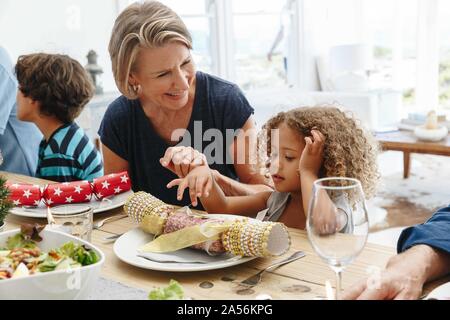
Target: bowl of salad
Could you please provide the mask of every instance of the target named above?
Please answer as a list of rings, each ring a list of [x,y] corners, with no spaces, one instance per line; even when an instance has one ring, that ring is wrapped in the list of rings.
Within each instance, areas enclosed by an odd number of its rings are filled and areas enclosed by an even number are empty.
[[[37,299],[42,300],[55,299],[86,299],[91,291],[95,286],[96,282],[100,275],[101,268],[105,260],[104,254],[93,245],[85,241],[62,232],[36,225],[24,225],[19,229],[0,233],[0,299]]]

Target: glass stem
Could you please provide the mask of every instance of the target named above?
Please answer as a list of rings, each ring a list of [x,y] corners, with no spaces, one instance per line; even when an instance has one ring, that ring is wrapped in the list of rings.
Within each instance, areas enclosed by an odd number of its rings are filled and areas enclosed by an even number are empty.
[[[335,269],[336,279],[336,288],[335,299],[338,300],[340,299],[341,295],[341,288],[342,274],[342,270],[340,269],[336,270]]]

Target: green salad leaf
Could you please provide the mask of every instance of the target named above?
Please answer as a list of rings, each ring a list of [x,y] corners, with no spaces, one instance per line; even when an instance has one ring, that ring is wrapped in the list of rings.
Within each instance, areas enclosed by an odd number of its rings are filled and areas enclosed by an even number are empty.
[[[18,234],[8,238],[6,243],[7,247],[7,249],[11,250],[19,248],[23,248],[32,249],[36,248],[37,245],[34,241],[30,239],[26,239],[26,238],[22,233],[18,233]]]
[[[168,286],[164,288],[158,288],[150,292],[148,298],[151,300],[180,300],[184,298],[184,292],[182,286],[176,281],[172,279],[171,279]]]
[[[47,272],[54,271],[57,265],[58,265],[58,261],[53,259],[49,256],[47,256],[47,257],[39,266],[39,271],[42,272]]]
[[[60,253],[68,256],[71,257],[75,255],[77,245],[75,243],[71,242],[68,242],[64,244],[59,248],[59,251]]]
[[[90,265],[96,263],[100,259],[94,251],[87,248],[82,245],[76,244],[72,242],[68,242],[61,246],[58,251],[63,255],[65,255],[71,258],[75,261],[79,263],[83,266]]]
[[[21,232],[7,239],[7,249],[11,250],[19,248],[33,249],[37,247],[36,242],[40,242],[42,239],[39,234],[45,227],[44,225],[34,224],[21,224]]]

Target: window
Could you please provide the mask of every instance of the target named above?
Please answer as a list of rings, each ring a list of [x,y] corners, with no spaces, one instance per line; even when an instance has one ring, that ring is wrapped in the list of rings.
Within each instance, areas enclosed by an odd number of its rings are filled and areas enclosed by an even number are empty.
[[[197,67],[199,70],[207,72],[212,72],[212,64],[210,24],[209,15],[207,12],[207,2],[204,0],[192,0],[188,1],[182,0],[163,0],[162,2],[176,12],[183,20],[192,36],[193,42],[193,49],[192,54]]]
[[[413,105],[415,102],[415,91],[417,79],[416,75],[417,45],[417,1],[405,0],[382,0],[376,1],[364,0],[365,22],[369,39],[372,43],[374,52],[374,69],[371,75],[372,84],[374,88],[392,88],[403,91],[404,101],[404,105]]]
[[[98,53],[98,63],[105,72],[98,79],[105,91],[115,90],[116,86],[112,74],[109,54],[107,49],[111,31],[117,11],[115,1],[63,0],[58,1],[50,0],[30,1],[32,0],[6,1],[6,8],[0,8],[0,43],[10,54],[14,63],[19,55],[37,52],[54,52],[67,54],[76,59],[83,65],[87,64],[86,56],[91,48]]]
[[[288,6],[294,1],[249,0],[245,1],[227,0],[193,0],[188,2],[183,0],[163,0],[162,2],[178,13],[186,24],[193,37],[193,55],[199,70],[212,73],[239,84],[244,90],[268,86],[275,87],[284,86],[294,81],[289,81],[287,73],[289,55],[295,59],[288,45],[292,45],[292,35],[290,23],[292,12]],[[283,33],[279,32],[283,26]],[[278,42],[276,36],[280,36]]]
[[[440,46],[439,55],[439,101],[442,106],[447,109],[450,109],[450,26],[449,22],[450,12],[450,1],[440,0],[439,5],[439,15],[438,19],[439,23],[439,42]]]
[[[372,87],[402,90],[406,105],[418,104],[429,108],[431,104],[436,104],[432,98],[439,96],[439,103],[450,108],[450,12],[450,1],[444,0],[253,0],[160,0],[178,13],[186,24],[193,37],[193,57],[199,70],[211,73],[236,83],[246,90],[265,87],[280,88],[293,85],[304,90],[314,90],[318,88],[316,81],[316,57],[326,53],[334,45],[365,42],[373,46],[374,68],[371,75]],[[110,34],[116,15],[134,0],[106,0],[100,1],[78,0],[39,0],[0,1],[0,30],[15,30],[0,33],[0,42],[15,59],[21,54],[39,51],[67,53],[85,65],[87,52],[93,48],[99,56],[98,63],[103,69],[104,73],[100,78],[105,91],[116,90],[107,49]]]
[[[230,0],[159,0],[175,11],[184,21],[193,38],[193,57],[199,70],[211,73],[238,84],[245,90],[254,88],[267,87],[278,87],[295,84],[296,80],[291,76],[296,74],[298,56],[294,48],[299,32],[290,24],[294,13],[293,7],[299,0],[248,0],[244,1]],[[282,26],[283,30],[282,36],[276,41]],[[127,3],[135,2],[131,0]]]
[[[288,82],[287,70],[290,64],[289,49],[290,38],[292,35],[290,28],[291,13],[288,4],[292,1],[250,0],[243,1],[237,0],[232,1],[234,57],[233,57],[235,69],[235,81],[245,90],[261,87],[275,87],[285,86]]]

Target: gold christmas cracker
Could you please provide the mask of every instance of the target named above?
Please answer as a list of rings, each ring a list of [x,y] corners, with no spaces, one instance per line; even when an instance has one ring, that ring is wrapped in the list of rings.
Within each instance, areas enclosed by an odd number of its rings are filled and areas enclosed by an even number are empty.
[[[287,229],[282,223],[270,222],[265,222],[253,219],[244,218],[246,219],[236,219],[227,231],[222,234],[222,242],[226,251],[235,255],[246,256],[255,256],[262,257],[282,255],[282,254],[286,253],[290,246],[290,237]]]
[[[166,223],[172,213],[176,211],[175,207],[167,204],[146,192],[138,192],[131,196],[124,205],[125,212],[138,223],[141,228],[146,232],[160,236],[151,242],[141,247],[140,250],[144,252],[171,252],[200,243],[221,239],[225,251],[237,256],[248,256],[265,257],[282,255],[288,251],[291,241],[288,231],[284,224],[275,222],[269,222],[246,218],[227,219],[223,222],[209,221],[199,225],[187,227],[170,233],[162,234]]]
[[[129,197],[124,205],[124,209],[128,216],[138,223],[142,230],[155,235],[159,235],[163,232],[165,224],[169,215],[175,211],[175,207],[167,204],[150,194],[145,192],[140,191]]]

